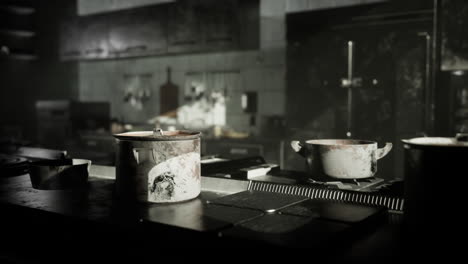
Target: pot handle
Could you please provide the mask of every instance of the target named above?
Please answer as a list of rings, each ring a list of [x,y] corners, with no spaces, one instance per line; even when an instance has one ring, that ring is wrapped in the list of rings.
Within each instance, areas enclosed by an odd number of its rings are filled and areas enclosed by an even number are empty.
[[[133,148],[133,155],[137,164],[139,164],[145,161],[140,158],[140,152],[145,151],[149,151],[151,154],[151,158],[152,158],[154,162],[156,162],[156,158],[157,154],[156,155],[156,150],[152,148]]]
[[[376,156],[377,160],[378,160],[384,157],[389,153],[392,148],[393,144],[387,142],[384,147],[376,150]]]
[[[293,150],[300,155],[304,157],[306,157],[306,147],[305,149],[304,144],[299,141],[295,140],[294,140],[290,142],[290,144]]]
[[[139,153],[138,153],[140,149],[138,148],[134,148],[132,149],[135,160],[138,165],[139,163]]]
[[[457,133],[455,137],[457,142],[467,142],[468,140],[468,133]]]

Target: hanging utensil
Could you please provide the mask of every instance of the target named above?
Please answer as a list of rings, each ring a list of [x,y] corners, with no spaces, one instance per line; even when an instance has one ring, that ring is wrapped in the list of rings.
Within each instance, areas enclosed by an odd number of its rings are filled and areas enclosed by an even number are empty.
[[[179,96],[179,87],[173,83],[172,84],[171,75],[171,67],[167,67],[167,80],[165,84],[163,84],[160,88],[160,115],[174,115],[176,111],[179,106],[178,98]]]

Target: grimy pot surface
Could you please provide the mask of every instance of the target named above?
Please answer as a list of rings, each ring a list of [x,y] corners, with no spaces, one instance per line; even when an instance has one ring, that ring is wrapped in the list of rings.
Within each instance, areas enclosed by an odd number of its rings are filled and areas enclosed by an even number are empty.
[[[164,203],[185,201],[196,197],[200,194],[201,186],[200,157],[200,133],[189,131],[167,131],[162,135],[154,135],[152,131],[139,131],[113,135],[117,138],[118,148],[117,153],[116,176],[116,189],[118,196],[133,199],[144,202]]]
[[[303,143],[296,141],[292,141],[291,145],[294,151],[305,157],[309,172],[313,175],[324,175],[339,179],[356,179],[373,177],[377,170],[377,160],[383,158],[392,148],[392,143],[387,143],[385,147],[380,149],[377,146],[377,142],[364,140],[342,139],[320,139],[318,140],[307,140]]]

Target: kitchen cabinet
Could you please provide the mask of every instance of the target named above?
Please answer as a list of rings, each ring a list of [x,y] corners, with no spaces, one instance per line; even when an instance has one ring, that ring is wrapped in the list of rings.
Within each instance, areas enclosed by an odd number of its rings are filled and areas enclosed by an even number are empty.
[[[184,1],[170,7],[169,26],[169,52],[173,53],[177,52],[183,53],[200,51],[199,52],[247,49],[255,49],[259,47],[259,1],[233,0],[222,1],[210,0],[193,0],[191,1]]]
[[[229,50],[255,49],[259,47],[259,0],[237,0],[218,1],[214,0],[188,0],[162,5],[154,5],[102,14],[75,17],[63,25],[61,29],[61,46],[60,55],[63,60],[78,59],[101,59],[127,57],[202,52],[211,52]]]
[[[81,57],[81,38],[79,21],[76,17],[75,19],[71,19],[65,23],[61,24],[60,43],[60,55],[61,59],[65,60],[69,60],[78,59]]]
[[[172,53],[200,51],[202,50],[202,31],[199,17],[201,14],[198,6],[197,6],[195,1],[183,1],[169,7],[168,30],[168,52]]]
[[[167,52],[167,25],[166,21],[167,11],[167,6],[150,6],[152,7],[133,9],[109,14],[109,21],[113,21],[109,26],[109,33],[110,57],[124,57],[154,54],[161,54]]]
[[[200,15],[203,32],[203,40],[206,50],[214,50],[236,48],[239,46],[239,33],[240,23],[238,15],[240,11],[238,7],[238,0],[232,0],[220,1],[212,0],[205,0],[201,2],[200,11]]]
[[[69,20],[61,26],[60,39],[60,56],[62,60],[85,59],[98,59],[107,58],[109,53],[109,44],[107,36],[108,26],[106,19],[103,15],[92,15],[94,16],[80,17],[76,17]]]
[[[94,15],[79,20],[80,32],[80,38],[79,36],[81,51],[81,57],[87,59],[92,59],[107,58],[109,53],[109,44],[107,36],[108,28],[107,17],[103,15]]]
[[[260,32],[260,26],[259,5],[259,1],[241,0],[238,6],[240,12],[238,12],[239,20],[239,47],[241,50],[254,49],[258,49],[260,44],[260,38],[259,40]]]

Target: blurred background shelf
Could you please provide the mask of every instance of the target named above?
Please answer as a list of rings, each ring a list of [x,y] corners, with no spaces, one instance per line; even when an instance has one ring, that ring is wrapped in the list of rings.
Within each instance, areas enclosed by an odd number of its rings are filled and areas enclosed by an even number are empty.
[[[0,59],[27,60],[36,60],[38,57],[35,50],[36,32],[35,26],[36,18],[35,16],[36,10],[32,3],[24,1],[2,1],[0,4]]]

